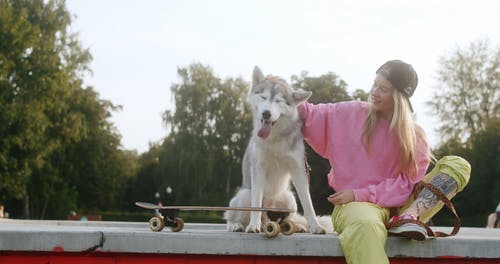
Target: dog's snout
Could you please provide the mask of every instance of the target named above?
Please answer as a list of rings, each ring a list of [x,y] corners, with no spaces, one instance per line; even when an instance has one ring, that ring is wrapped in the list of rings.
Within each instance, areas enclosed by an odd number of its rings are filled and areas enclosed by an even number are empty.
[[[264,111],[262,114],[262,118],[266,120],[270,118],[271,116],[271,112],[268,110]]]

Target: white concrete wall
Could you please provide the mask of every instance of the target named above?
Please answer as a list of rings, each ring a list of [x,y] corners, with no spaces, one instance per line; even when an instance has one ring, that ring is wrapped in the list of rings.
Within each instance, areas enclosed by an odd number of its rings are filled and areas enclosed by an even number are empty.
[[[261,234],[235,233],[225,232],[225,225],[211,224],[187,224],[182,232],[174,233],[167,228],[160,232],[151,232],[147,223],[111,222],[43,221],[0,219],[0,251],[60,251],[71,252],[94,251],[140,253],[178,253],[201,254],[251,255],[322,256],[343,256],[337,234],[316,235],[310,234],[294,234],[290,236],[279,235],[270,239]],[[441,256],[450,256],[480,258],[493,258],[500,259],[500,229],[468,228],[462,228],[458,235],[454,237],[429,239],[423,242],[414,241],[403,238],[389,237],[386,246],[386,251],[390,257],[406,257],[429,258]],[[449,232],[452,228],[436,228],[441,231]]]

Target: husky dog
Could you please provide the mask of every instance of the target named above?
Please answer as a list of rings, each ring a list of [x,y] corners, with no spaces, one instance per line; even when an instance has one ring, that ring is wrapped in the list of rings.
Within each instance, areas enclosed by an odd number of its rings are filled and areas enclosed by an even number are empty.
[[[309,184],[306,172],[304,157],[304,145],[301,130],[302,123],[297,110],[297,105],[307,100],[313,94],[308,91],[294,90],[284,81],[276,77],[266,78],[257,66],[253,70],[252,86],[248,96],[248,102],[251,108],[253,119],[253,132],[243,158],[242,174],[243,174],[242,186],[230,202],[229,207],[277,207],[297,210],[297,204],[289,182],[292,181],[302,205],[307,223],[298,223],[303,217],[293,214],[289,216],[290,220],[296,224],[298,230],[303,232],[308,230],[313,233],[325,233],[325,229],[321,226],[316,217],[309,191]],[[251,212],[227,211],[225,215],[227,222],[227,230],[234,232],[247,232],[256,233],[261,231],[263,221],[269,221],[261,212]]]

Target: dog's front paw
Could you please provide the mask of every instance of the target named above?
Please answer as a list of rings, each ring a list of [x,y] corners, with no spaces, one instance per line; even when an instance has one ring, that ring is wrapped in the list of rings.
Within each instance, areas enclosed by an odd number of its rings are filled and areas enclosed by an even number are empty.
[[[259,233],[261,228],[260,225],[252,224],[251,224],[247,226],[246,231],[248,233]]]
[[[310,228],[311,233],[316,234],[326,234],[326,230],[320,226],[318,225],[319,226],[312,227]]]
[[[238,223],[227,223],[227,231],[232,232],[243,232],[244,228],[242,224]]]

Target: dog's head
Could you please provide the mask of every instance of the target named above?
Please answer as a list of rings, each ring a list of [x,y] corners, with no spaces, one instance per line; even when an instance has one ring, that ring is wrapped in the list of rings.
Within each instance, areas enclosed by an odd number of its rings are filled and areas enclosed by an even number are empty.
[[[259,67],[255,66],[252,79],[252,86],[249,92],[248,99],[254,115],[254,118],[258,118],[260,121],[260,128],[258,131],[258,136],[264,139],[268,137],[271,132],[272,127],[282,118],[298,119],[297,109],[297,105],[307,100],[312,94],[312,92],[292,89],[284,80],[275,76],[269,76],[265,77]]]

